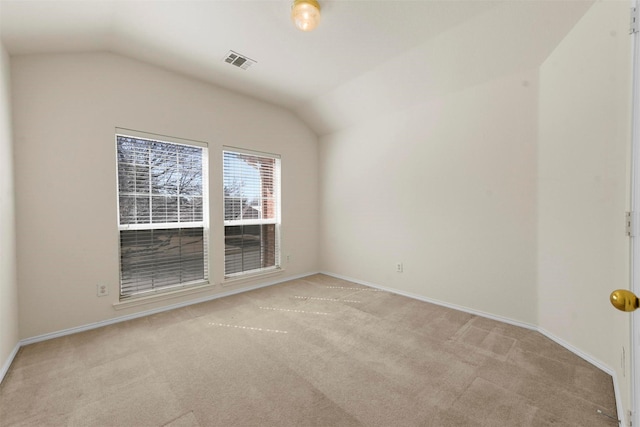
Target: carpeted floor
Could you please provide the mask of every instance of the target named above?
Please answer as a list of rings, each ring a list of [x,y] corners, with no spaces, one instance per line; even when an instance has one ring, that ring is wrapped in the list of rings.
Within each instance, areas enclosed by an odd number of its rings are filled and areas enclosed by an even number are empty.
[[[262,289],[32,345],[22,347],[0,388],[0,426],[28,425],[119,426],[369,426],[617,426],[617,422],[597,413],[597,409],[615,416],[616,408],[611,377],[538,333],[322,275],[317,275]]]

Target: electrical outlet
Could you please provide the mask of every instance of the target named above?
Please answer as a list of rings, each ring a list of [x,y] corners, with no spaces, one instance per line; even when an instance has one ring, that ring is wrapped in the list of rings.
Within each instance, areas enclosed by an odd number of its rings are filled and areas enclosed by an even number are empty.
[[[105,284],[98,284],[97,287],[97,296],[99,297],[106,296],[109,294],[108,290],[108,286]]]
[[[289,254],[287,254],[286,257],[286,263],[290,263],[291,259],[291,255]]]
[[[402,273],[403,271],[403,263],[401,262],[397,262],[396,265],[396,272],[398,273]]]

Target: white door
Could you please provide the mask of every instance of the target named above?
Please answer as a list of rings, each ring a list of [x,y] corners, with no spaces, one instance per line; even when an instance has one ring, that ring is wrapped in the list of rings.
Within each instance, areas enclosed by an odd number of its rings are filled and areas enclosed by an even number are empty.
[[[634,213],[632,220],[635,229],[635,236],[632,240],[632,272],[631,289],[636,295],[640,295],[640,235],[638,235],[638,228],[640,224],[640,124],[640,33],[636,32],[633,37],[633,117],[632,166],[631,170],[632,176],[632,193],[631,208]],[[632,414],[631,418],[632,426],[640,426],[640,309],[631,314],[631,357],[632,393]],[[638,0],[632,0],[633,8],[638,8]],[[627,418],[626,414],[618,414],[621,419]]]
[[[640,314],[637,310],[634,315],[633,330],[634,338],[633,347],[634,345],[632,373],[634,377],[632,395],[633,401],[632,408],[633,406],[632,426],[640,426],[640,358]],[[635,288],[636,294],[640,293],[637,282]]]
[[[634,215],[632,222],[636,229],[632,241],[632,272],[631,289],[636,295],[640,295],[640,237],[638,230],[640,222],[640,101],[640,33],[636,32],[633,36],[633,118],[632,165],[631,169],[632,177],[632,193],[631,208]],[[633,426],[640,426],[640,309],[631,314],[631,347],[632,403],[632,413],[631,421]],[[632,0],[632,7],[638,8],[638,0]],[[618,414],[621,419],[628,418],[626,414]]]

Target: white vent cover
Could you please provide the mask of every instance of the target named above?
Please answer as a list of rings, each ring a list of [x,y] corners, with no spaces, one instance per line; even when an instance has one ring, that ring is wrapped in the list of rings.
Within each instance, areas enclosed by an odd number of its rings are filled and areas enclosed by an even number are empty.
[[[245,70],[257,62],[245,56],[234,51],[230,50],[224,58],[224,62],[225,62]]]

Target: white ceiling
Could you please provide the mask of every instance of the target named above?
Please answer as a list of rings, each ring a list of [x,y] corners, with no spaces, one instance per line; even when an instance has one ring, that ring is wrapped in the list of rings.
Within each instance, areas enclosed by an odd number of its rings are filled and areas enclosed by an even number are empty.
[[[127,0],[0,0],[0,38],[11,55],[54,52],[110,51],[141,60],[288,108],[305,120],[318,134],[331,132],[385,111],[406,107],[434,96],[487,80],[501,74],[538,66],[590,6],[594,0],[423,0],[419,1],[397,0],[320,0],[323,21],[315,31],[308,33],[297,31],[289,20],[290,0],[189,0],[157,1]],[[245,55],[258,62],[245,71],[222,61],[230,49]]]

